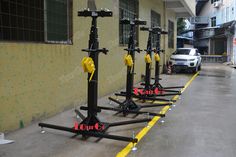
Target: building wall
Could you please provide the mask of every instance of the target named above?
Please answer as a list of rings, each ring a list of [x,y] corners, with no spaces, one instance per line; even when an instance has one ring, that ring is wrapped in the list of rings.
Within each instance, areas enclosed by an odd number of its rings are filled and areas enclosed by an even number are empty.
[[[194,16],[195,16],[196,2],[195,0],[182,0],[184,5],[185,5],[185,8],[186,6],[191,13],[193,17]]]
[[[0,42],[0,131],[10,131],[22,127],[22,124],[26,125],[44,119],[64,110],[80,105],[86,102],[87,96],[87,74],[83,73],[81,66],[81,61],[83,57],[88,55],[80,50],[87,47],[91,18],[77,17],[77,11],[86,7],[87,3],[83,0],[73,0],[73,45],[13,42]],[[104,1],[97,1],[97,8],[108,8],[114,12],[114,17],[101,19],[98,20],[100,47],[106,47],[111,51],[106,55],[100,54],[99,59],[99,97],[103,96],[114,91],[125,87],[126,75],[126,68],[123,63],[123,57],[125,53],[124,47],[119,46],[119,0],[108,0]],[[149,0],[140,0],[139,4],[140,18],[147,20],[150,25],[150,13],[152,9],[161,14],[162,20],[162,27],[167,27],[168,18],[175,22],[175,44],[176,42],[176,25],[175,14],[169,10],[165,20],[164,15],[164,6],[163,1]],[[136,54],[136,70],[137,74],[134,81],[140,81],[141,73],[144,73],[145,66],[144,59],[144,53]],[[147,33],[139,32],[140,48],[146,49]],[[167,48],[167,37],[162,37],[162,48],[166,48],[166,56],[169,57],[171,52],[176,48],[172,49]]]
[[[199,15],[200,16],[206,16],[210,18],[216,16],[216,25],[217,25],[231,21],[236,19],[236,9],[235,11],[236,3],[235,5],[236,1],[234,0],[223,0],[222,3],[219,8],[214,8],[212,3],[211,5],[211,0],[209,0],[204,6],[201,11]],[[209,26],[211,26],[210,20],[209,22]]]
[[[193,45],[188,44],[184,44],[183,48],[194,48]]]
[[[204,6],[201,11],[199,16],[202,16],[209,17],[209,19],[212,17],[216,17],[216,25],[220,25],[231,21],[236,20],[236,0],[224,0],[220,1],[223,3],[218,7],[220,8],[214,8],[213,3],[212,5],[210,0],[204,5]],[[228,58],[229,56],[228,61],[234,62],[234,49],[236,49],[234,45],[233,47],[233,36],[231,35],[229,35],[225,38],[221,38],[222,41],[221,42],[217,42],[219,41],[213,39],[209,40],[209,45],[208,43],[209,51],[208,49],[209,54],[219,54],[219,51],[221,55],[223,52],[227,52]],[[209,22],[208,26],[211,26],[211,20],[209,20]]]
[[[177,43],[177,25],[176,18],[174,12],[170,11],[172,10],[167,10],[166,15],[167,19],[166,17],[165,26],[166,30],[168,30],[168,20],[172,21],[173,23],[174,21],[174,31],[175,29],[174,36],[174,48],[169,48],[168,45],[168,39],[167,35],[163,37],[165,42],[163,46],[164,50],[165,48],[166,53],[164,57],[165,62],[170,58],[171,54],[175,51]]]
[[[200,14],[198,15],[201,16],[208,16],[210,19],[210,15],[211,13],[214,9],[213,5],[211,4],[211,0],[209,0],[203,7],[201,10]]]

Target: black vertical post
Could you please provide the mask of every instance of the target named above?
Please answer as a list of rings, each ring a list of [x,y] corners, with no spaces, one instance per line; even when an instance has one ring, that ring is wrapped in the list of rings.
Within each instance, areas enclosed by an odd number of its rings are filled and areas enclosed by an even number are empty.
[[[135,30],[135,24],[132,24],[130,25],[131,27],[129,40],[128,47],[128,54],[131,55],[133,62],[133,66],[131,67],[127,66],[127,72],[126,89],[126,100],[128,100],[132,99],[133,91],[134,77],[134,73],[135,57],[135,33],[136,35]]]
[[[146,63],[145,79],[145,90],[149,90],[150,88],[151,72],[151,65],[150,63]],[[147,45],[147,51],[146,49],[147,55],[148,53],[151,57],[152,55],[152,32],[150,29],[149,33]]]
[[[156,61],[155,68],[155,84],[159,84],[159,80],[160,70],[160,63],[159,62],[161,61]],[[160,48],[160,38],[161,32],[157,32],[157,36],[156,49],[156,53],[160,56],[161,55],[160,52],[161,51]]]
[[[88,73],[88,96],[87,100],[88,104],[88,116],[97,115],[97,111],[94,110],[97,108],[98,86],[98,60],[99,52],[89,52],[89,57],[91,57],[93,59],[94,63],[96,69],[93,75],[93,77],[90,82],[89,79],[91,75],[92,74]],[[98,49],[99,45],[98,39],[97,24],[97,17],[92,17],[92,24],[90,32],[89,47],[89,49],[96,50]]]

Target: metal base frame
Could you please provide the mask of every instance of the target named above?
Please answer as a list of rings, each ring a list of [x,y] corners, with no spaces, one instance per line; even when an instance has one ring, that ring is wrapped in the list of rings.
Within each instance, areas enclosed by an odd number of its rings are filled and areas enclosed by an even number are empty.
[[[77,110],[75,110],[76,114],[83,120],[79,125],[78,126],[79,129],[81,125],[88,126],[92,126],[96,124],[99,124],[99,126],[103,126],[103,129],[101,130],[83,130],[77,129],[74,127],[66,127],[58,125],[54,125],[45,123],[39,123],[39,125],[43,130],[43,128],[47,128],[59,130],[73,133],[77,135],[83,135],[81,136],[85,138],[92,137],[96,137],[100,139],[103,138],[111,139],[121,141],[137,143],[139,141],[135,138],[127,137],[124,136],[112,135],[107,134],[106,132],[109,128],[119,126],[132,124],[148,122],[152,120],[149,118],[136,120],[132,120],[119,122],[110,123],[102,122],[97,118],[98,117],[93,115],[86,117],[84,120],[83,118],[85,117],[80,115],[83,115]]]
[[[135,95],[133,92],[132,97],[134,98],[145,101],[145,100],[152,101],[162,101],[168,103],[164,106],[166,106],[171,104],[176,101],[174,100],[164,98],[160,98],[162,95],[162,97],[167,96],[173,96],[177,94],[167,94],[157,95],[153,94],[151,95],[147,94],[141,95]],[[126,96],[126,92],[122,91],[119,93],[115,93],[115,96],[119,96],[124,97]]]

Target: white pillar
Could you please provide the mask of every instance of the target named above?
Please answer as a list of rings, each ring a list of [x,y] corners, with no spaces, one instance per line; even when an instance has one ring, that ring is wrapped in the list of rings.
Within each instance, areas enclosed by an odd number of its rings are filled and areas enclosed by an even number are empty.
[[[212,43],[211,39],[207,40],[209,41],[208,44],[208,55],[211,55],[211,51]]]
[[[232,35],[228,35],[227,38],[227,55],[228,59],[227,57],[227,62],[231,61],[232,56],[233,52],[233,44],[232,46],[233,36]]]
[[[234,65],[236,62],[236,55],[235,57],[236,53],[236,43],[235,45],[234,41],[236,38],[236,32],[234,34],[232,37],[232,40],[231,45],[232,43],[232,48],[230,56],[230,60]],[[231,4],[233,4],[230,6],[233,6],[234,10],[233,16],[235,16],[231,19],[233,20],[236,20],[236,16],[235,18],[236,12],[235,8],[236,6],[236,0],[233,0]],[[234,27],[235,31],[236,31],[236,26],[236,24]]]
[[[235,43],[236,39],[236,24],[234,27],[235,31],[232,42],[234,43],[232,43],[233,45],[233,52],[231,60],[233,63],[234,64],[236,64],[236,41]]]

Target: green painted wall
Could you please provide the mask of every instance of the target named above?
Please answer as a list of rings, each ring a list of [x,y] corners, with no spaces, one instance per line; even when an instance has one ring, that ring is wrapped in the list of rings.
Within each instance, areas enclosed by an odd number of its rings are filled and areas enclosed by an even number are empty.
[[[73,0],[73,45],[33,43],[13,42],[0,42],[0,132],[6,132],[20,128],[23,122],[25,126],[41,119],[44,119],[74,106],[78,106],[86,102],[87,96],[87,74],[83,73],[80,62],[87,54],[81,51],[82,48],[86,48],[88,44],[88,36],[90,24],[90,18],[77,17],[77,11],[86,7],[87,3],[83,0]],[[107,47],[110,51],[107,56],[101,54],[99,60],[99,96],[103,96],[114,91],[125,87],[126,68],[123,63],[123,57],[125,53],[124,48],[119,46],[119,26],[119,0],[106,0],[104,1],[97,1],[97,8],[108,8],[114,12],[114,16],[111,18],[99,19],[98,25],[99,29],[100,47]],[[162,21],[162,25],[164,28],[164,6],[162,1],[150,0],[140,0],[140,18],[147,20],[150,25],[150,13],[151,9],[161,13]],[[136,82],[140,80],[141,73],[144,73],[145,66],[144,59],[144,53],[136,54]],[[146,48],[147,33],[140,32],[139,40],[141,49]],[[168,11],[168,18],[175,20],[175,14]],[[167,49],[167,56],[171,51],[172,53],[173,49]],[[167,36],[165,39],[167,45]]]

